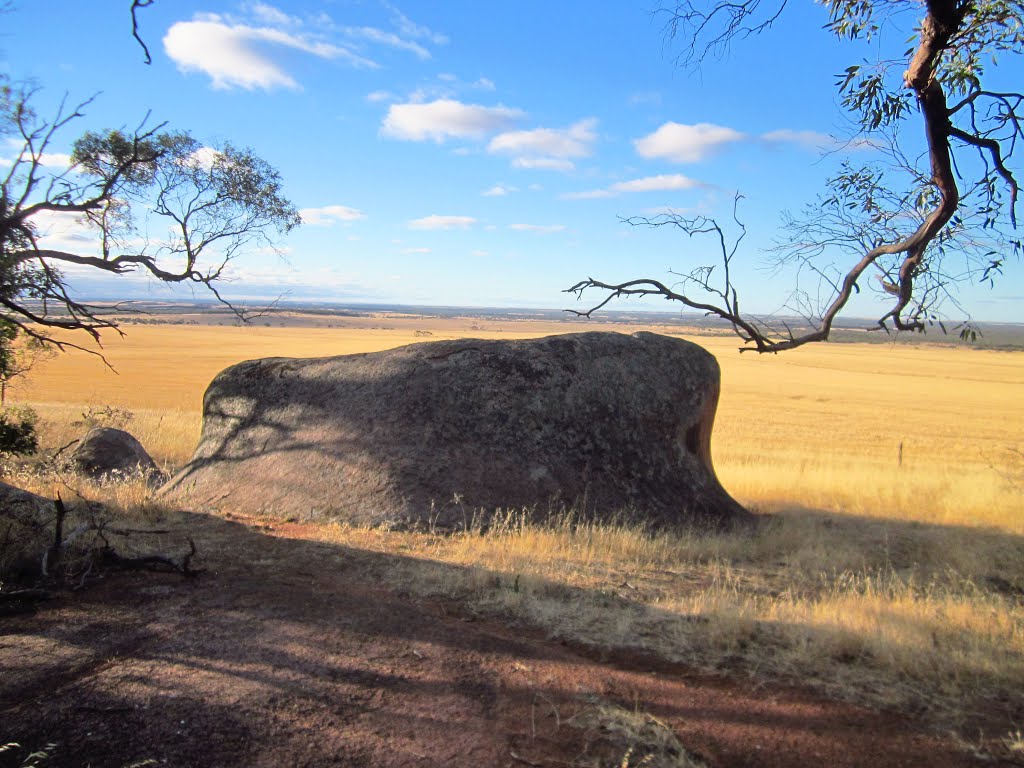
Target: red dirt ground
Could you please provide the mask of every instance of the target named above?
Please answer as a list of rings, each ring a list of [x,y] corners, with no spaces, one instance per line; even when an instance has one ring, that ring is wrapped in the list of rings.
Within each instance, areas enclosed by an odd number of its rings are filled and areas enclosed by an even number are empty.
[[[307,540],[298,526],[279,526],[273,531],[197,514],[187,521],[208,571],[196,579],[148,573],[112,573],[83,592],[65,595],[33,613],[0,620],[0,743],[17,742],[29,749],[57,744],[44,766],[123,767],[133,765],[208,766],[544,766],[620,766],[628,744],[588,715],[604,703],[649,714],[672,731],[688,752],[710,766],[955,766],[976,764],[971,755],[910,719],[826,700],[806,692],[768,689],[743,682],[710,679],[631,658],[601,659],[597,653],[552,641],[533,631],[474,618],[454,604],[408,597],[380,585],[381,560],[396,557]],[[18,765],[25,752],[0,754],[0,766]],[[629,757],[629,766],[643,765],[641,743]],[[669,765],[649,757],[648,766]]]

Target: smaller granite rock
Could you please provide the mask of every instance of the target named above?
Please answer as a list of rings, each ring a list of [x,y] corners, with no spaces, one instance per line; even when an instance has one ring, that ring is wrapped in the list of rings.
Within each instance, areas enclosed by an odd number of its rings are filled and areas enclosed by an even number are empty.
[[[31,584],[40,575],[40,557],[52,541],[53,534],[49,531],[55,516],[55,506],[52,500],[13,486],[0,482],[0,520],[7,533],[3,534],[2,564],[3,578],[0,582],[0,587],[17,587]],[[7,613],[16,612],[25,606],[17,605],[6,605]],[[4,615],[4,604],[0,602],[0,618]]]
[[[34,526],[51,521],[54,511],[54,504],[52,500],[13,486],[0,481],[0,513],[9,519],[24,525]]]
[[[159,469],[140,442],[128,432],[112,428],[94,428],[87,433],[71,455],[71,462],[78,470],[95,479],[134,475],[137,471],[154,478],[159,475]]]

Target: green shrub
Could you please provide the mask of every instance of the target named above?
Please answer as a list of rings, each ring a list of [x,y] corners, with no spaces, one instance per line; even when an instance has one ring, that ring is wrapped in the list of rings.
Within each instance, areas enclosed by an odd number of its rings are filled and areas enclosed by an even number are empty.
[[[29,455],[35,453],[38,449],[38,438],[36,432],[38,417],[33,409],[24,406],[0,407],[0,454],[13,455]]]

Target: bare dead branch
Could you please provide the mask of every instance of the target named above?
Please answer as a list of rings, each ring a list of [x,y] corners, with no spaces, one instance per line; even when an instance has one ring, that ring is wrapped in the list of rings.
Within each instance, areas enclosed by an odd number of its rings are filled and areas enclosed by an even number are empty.
[[[771,27],[778,19],[786,8],[787,0],[772,0],[765,8],[762,0],[746,0],[734,2],[717,2],[707,8],[692,0],[674,3],[671,8],[663,7],[657,12],[668,17],[664,27],[666,39],[685,39],[683,50],[676,62],[685,66],[697,65],[709,56],[719,56],[726,53],[732,41],[760,34]]]
[[[150,7],[155,0],[133,0],[131,8],[132,30],[132,34],[134,38],[141,47],[145,55],[144,63],[148,65],[152,63],[150,52],[145,42],[140,35],[137,14],[138,9]]]

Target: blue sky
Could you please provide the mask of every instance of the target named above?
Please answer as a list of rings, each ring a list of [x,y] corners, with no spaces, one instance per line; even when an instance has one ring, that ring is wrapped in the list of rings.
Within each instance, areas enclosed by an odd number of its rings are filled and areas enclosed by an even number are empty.
[[[159,0],[138,15],[153,58],[149,67],[131,36],[127,0],[19,0],[0,28],[0,56],[10,76],[33,79],[43,88],[36,105],[43,115],[66,94],[72,102],[98,94],[59,152],[82,130],[136,126],[147,113],[206,142],[248,145],[282,172],[286,190],[307,223],[281,243],[286,258],[256,251],[236,261],[229,297],[273,296],[343,302],[563,308],[577,305],[562,289],[587,276],[613,281],[642,276],[670,280],[669,272],[715,261],[712,240],[687,240],[681,233],[629,227],[619,217],[656,214],[668,208],[728,218],[737,190],[749,236],[735,266],[747,309],[771,313],[784,304],[792,279],[765,272],[763,251],[777,234],[781,212],[809,204],[841,160],[867,149],[835,149],[851,131],[834,94],[836,74],[872,53],[854,44],[840,43],[821,28],[827,14],[813,3],[792,4],[771,33],[736,43],[725,57],[706,61],[700,72],[678,68],[653,3],[516,2],[512,3],[328,0],[268,3],[230,0]],[[961,298],[976,319],[1019,321],[1024,299],[1024,270],[1014,261],[998,287],[965,289]],[[866,292],[853,314],[881,315],[880,304]],[[1024,70],[1015,62],[996,77],[1018,85]],[[145,285],[145,296],[168,297],[163,286]],[[54,242],[73,233],[54,228]],[[86,280],[82,290],[105,290]]]

